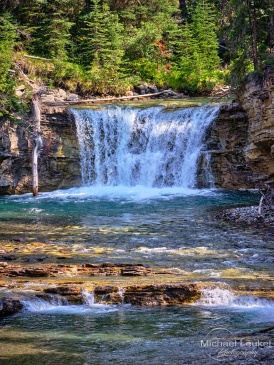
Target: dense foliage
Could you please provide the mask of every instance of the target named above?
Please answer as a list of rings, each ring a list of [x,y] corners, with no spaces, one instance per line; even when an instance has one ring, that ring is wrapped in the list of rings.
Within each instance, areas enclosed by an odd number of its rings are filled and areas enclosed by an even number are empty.
[[[226,82],[230,72],[230,82],[236,86],[249,71],[259,72],[267,63],[273,63],[272,55],[274,40],[274,0],[89,0],[2,0],[0,6],[0,91],[2,95],[12,94],[16,77],[13,71],[18,72],[18,67],[31,78],[35,77],[52,86],[60,86],[72,91],[83,93],[122,94],[141,81],[154,83],[159,87],[172,87],[178,90],[195,93],[206,93],[213,89],[215,85]],[[47,60],[27,58],[26,55],[36,56]]]

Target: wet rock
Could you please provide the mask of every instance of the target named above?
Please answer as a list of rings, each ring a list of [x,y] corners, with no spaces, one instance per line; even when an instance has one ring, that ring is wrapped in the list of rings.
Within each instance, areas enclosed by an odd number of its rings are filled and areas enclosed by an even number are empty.
[[[122,304],[123,302],[123,296],[122,292],[120,292],[119,288],[115,286],[96,286],[94,290],[94,294],[95,302],[106,304]]]
[[[44,257],[35,257],[27,258],[23,261],[30,263],[42,262],[43,261],[48,257],[46,256],[42,256]]]
[[[80,287],[76,286],[73,286],[67,285],[65,286],[60,286],[56,287],[48,288],[43,291],[46,293],[57,294],[63,296],[71,296],[78,295],[80,294],[82,290]]]
[[[196,284],[178,284],[177,283],[173,284],[149,285],[143,286],[133,286],[125,288],[124,295],[124,302],[135,305],[148,306],[175,305],[179,305],[193,302],[200,298],[201,293]]]
[[[152,270],[147,268],[142,265],[127,265],[126,267],[121,270],[121,275],[124,276],[145,276],[151,274],[152,274]]]
[[[19,300],[10,298],[2,298],[4,299],[0,299],[0,316],[2,316],[14,314],[22,310],[23,306],[23,305]]]
[[[209,168],[214,178],[214,187],[231,189],[246,188],[254,188],[253,174],[245,155],[245,151],[247,144],[248,124],[249,126],[247,115],[240,103],[222,104],[218,116],[214,122],[206,132],[205,138],[206,152],[201,155],[198,164],[198,170],[197,181],[198,187],[211,187],[206,185],[207,179]]]
[[[166,91],[165,94],[166,96],[173,97],[177,97],[178,95],[179,94],[175,92],[171,89],[170,89]]]
[[[1,261],[0,264],[0,268],[4,268],[8,266],[8,263],[6,262]]]
[[[23,275],[25,276],[34,277],[46,277],[50,275],[50,274],[46,268],[41,268],[37,267],[39,268],[28,268],[23,271]]]
[[[16,242],[20,242],[21,243],[25,241],[24,238],[20,237],[15,237],[11,239],[13,240],[12,241]]]
[[[200,298],[200,291],[196,284],[181,284],[176,283],[174,284],[170,284],[135,286],[124,287],[122,290],[115,286],[99,286],[95,287],[94,292],[96,302],[102,302],[110,304],[126,303],[129,304],[143,306],[155,306],[176,305],[180,305],[193,302]]]
[[[81,287],[70,285],[63,285],[65,286],[61,286],[49,288],[44,289],[44,293],[54,295],[60,301],[60,297],[68,303],[72,305],[83,304],[85,302],[83,297],[82,292],[83,291]],[[52,301],[52,297],[50,297],[51,302]]]
[[[59,275],[70,275],[68,276],[76,275],[99,276],[116,276],[120,275],[127,276],[143,276],[153,274],[152,270],[140,264],[119,264],[109,263],[97,264],[87,263],[81,265],[49,264],[41,266],[24,267],[20,265],[9,265],[6,267],[0,267],[0,276],[12,277],[21,276],[36,277],[34,276],[40,277],[38,276],[44,277],[51,276],[55,277]],[[38,258],[39,260],[42,258]]]

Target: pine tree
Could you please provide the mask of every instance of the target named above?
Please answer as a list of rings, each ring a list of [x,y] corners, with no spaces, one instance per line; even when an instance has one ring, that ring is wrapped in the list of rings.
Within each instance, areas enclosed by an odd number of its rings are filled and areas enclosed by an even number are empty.
[[[121,59],[123,55],[122,44],[122,36],[123,28],[121,24],[119,23],[117,14],[111,12],[107,4],[105,3],[101,4],[100,0],[94,0],[90,12],[84,18],[84,23],[85,25],[83,30],[82,41],[80,47],[82,51],[82,62],[91,69],[95,69],[100,68],[112,70],[113,72],[118,71],[121,63]]]
[[[186,89],[203,92],[208,90],[213,87],[220,61],[218,54],[218,41],[215,29],[216,27],[214,14],[208,2],[204,0],[197,3],[192,13],[190,14],[191,18],[190,22],[185,24],[183,28],[184,49],[179,66],[181,72],[183,83]]]
[[[67,7],[70,3],[70,0],[54,0],[48,2],[48,15],[45,22],[45,34],[46,40],[45,45],[48,50],[49,56],[55,59],[59,60],[66,61],[68,57],[67,51],[70,44],[70,30],[73,24],[73,23],[69,21],[67,13]]]
[[[13,49],[15,44],[16,36],[16,29],[13,23],[12,18],[7,12],[0,17],[0,92],[11,93],[13,85],[10,79],[9,72],[12,63]]]

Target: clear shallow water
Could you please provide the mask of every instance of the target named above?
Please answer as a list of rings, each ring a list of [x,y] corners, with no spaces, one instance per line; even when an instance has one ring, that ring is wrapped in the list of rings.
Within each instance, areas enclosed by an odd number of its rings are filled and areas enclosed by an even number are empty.
[[[54,245],[67,248],[72,254],[87,255],[95,262],[105,261],[142,263],[153,266],[167,268],[175,268],[195,277],[226,277],[230,272],[232,276],[249,274],[256,275],[262,272],[268,272],[273,261],[272,247],[273,239],[269,232],[253,230],[247,227],[235,227],[216,220],[215,215],[221,208],[259,202],[256,193],[244,192],[230,192],[214,190],[195,190],[174,188],[158,189],[138,186],[130,188],[120,187],[91,187],[57,191],[50,193],[42,193],[36,199],[29,195],[0,198],[0,230],[1,238],[6,240],[20,238],[26,239],[29,243],[40,241],[50,250]]]
[[[236,309],[209,307],[156,308],[149,309],[119,306],[114,311],[95,310],[74,312],[70,311],[48,312],[25,314],[2,321],[3,327],[1,331],[1,364],[66,364],[70,365],[81,364],[104,365],[109,363],[116,364],[168,364],[172,365],[187,364],[214,363],[207,349],[201,346],[201,340],[206,340],[211,328],[220,328],[219,333],[223,332],[223,339],[229,340],[229,333],[232,337],[247,338],[247,333],[269,326],[269,308]],[[244,364],[251,364],[252,355],[247,353]]]
[[[162,189],[139,187],[97,187],[43,193],[36,199],[28,195],[0,198],[0,233],[2,242],[15,238],[22,238],[27,242],[22,244],[27,250],[37,241],[43,244],[43,250],[49,247],[48,255],[55,248],[66,248],[78,262],[135,262],[161,268],[173,269],[184,278],[220,281],[220,285],[226,282],[243,284],[254,281],[259,286],[264,286],[266,277],[271,278],[273,266],[273,237],[269,231],[260,231],[217,221],[214,216],[221,208],[257,203],[259,199],[256,193],[220,191],[216,190]],[[31,364],[65,364],[69,365],[86,364],[96,365],[115,364],[165,364],[169,365],[215,363],[200,343],[211,329],[223,328],[233,334],[246,333],[273,325],[274,308],[271,302],[256,301],[252,298],[235,297],[229,289],[207,292],[196,305],[174,308],[139,308],[128,306],[103,306],[99,304],[91,306],[71,306],[57,305],[36,310],[30,308],[21,314],[1,320],[0,360],[6,365]],[[244,364],[251,364],[250,359],[246,357]],[[11,252],[16,256],[16,249],[11,247]]]

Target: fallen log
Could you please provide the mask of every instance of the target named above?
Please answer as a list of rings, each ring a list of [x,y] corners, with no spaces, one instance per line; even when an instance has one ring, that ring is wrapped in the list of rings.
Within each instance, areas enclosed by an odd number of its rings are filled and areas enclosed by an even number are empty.
[[[24,57],[34,59],[46,61],[50,61],[53,62],[53,60],[51,59],[41,57],[28,55],[25,54]]]
[[[165,90],[160,92],[141,95],[126,96],[118,97],[107,98],[93,99],[84,99],[77,101],[71,101],[53,102],[55,103],[49,102],[44,102],[45,105],[52,106],[57,106],[83,104],[97,103],[111,101],[127,100],[143,98],[158,96],[169,92],[171,90]]]

